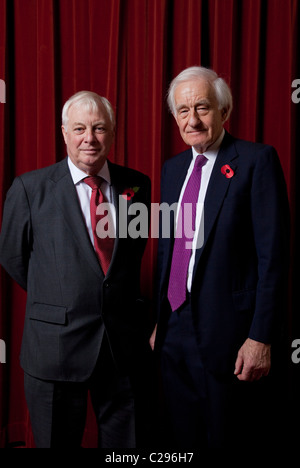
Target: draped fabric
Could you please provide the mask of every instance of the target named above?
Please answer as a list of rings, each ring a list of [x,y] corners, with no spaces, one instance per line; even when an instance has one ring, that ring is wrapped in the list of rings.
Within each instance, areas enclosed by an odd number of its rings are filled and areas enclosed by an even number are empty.
[[[296,215],[299,199],[296,181],[297,155],[300,145],[298,128],[300,105],[291,100],[293,80],[300,79],[299,52],[300,33],[299,0],[0,0],[0,79],[6,83],[6,103],[0,103],[0,218],[6,192],[16,175],[55,163],[67,155],[60,130],[62,105],[73,93],[87,88],[109,98],[115,110],[117,122],[116,138],[110,156],[111,161],[137,169],[147,174],[152,180],[152,202],[159,202],[160,171],[163,161],[186,148],[166,105],[167,87],[173,77],[186,67],[199,64],[212,68],[229,82],[233,92],[234,110],[226,127],[234,136],[273,145],[278,151],[287,183],[292,215],[292,259],[289,318],[290,340],[300,338],[296,279],[299,251],[296,241]],[[20,443],[30,448],[33,444],[23,390],[23,375],[18,361],[23,325],[26,295],[1,269],[0,288],[0,339],[6,343],[6,363],[0,363],[0,447]],[[156,248],[156,239],[149,240],[143,262],[142,281],[143,294],[151,300],[154,280]],[[92,447],[96,440],[93,419],[89,415],[83,446]],[[291,369],[288,380],[296,399],[296,367],[287,355],[287,367]]]

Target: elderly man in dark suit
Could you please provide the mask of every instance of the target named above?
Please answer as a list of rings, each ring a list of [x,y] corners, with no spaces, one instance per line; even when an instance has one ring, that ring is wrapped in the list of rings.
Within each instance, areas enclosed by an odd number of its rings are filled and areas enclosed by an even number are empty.
[[[232,109],[232,97],[228,84],[213,71],[202,67],[191,67],[180,73],[170,85],[168,97],[170,107],[184,141],[191,148],[167,161],[162,169],[161,202],[170,205],[178,203],[177,215],[172,223],[173,233],[170,239],[161,232],[158,255],[159,297],[158,323],[151,338],[151,346],[161,351],[162,373],[167,404],[170,411],[176,447],[220,447],[238,444],[239,436],[249,444],[260,431],[245,431],[255,421],[258,428],[267,426],[255,411],[250,415],[251,400],[269,373],[271,364],[271,346],[276,338],[284,308],[289,251],[289,210],[284,178],[276,151],[271,146],[243,141],[233,137],[222,128]]]
[[[120,224],[131,220],[126,214],[119,216],[120,203],[127,210],[131,203],[140,202],[150,207],[150,179],[139,172],[110,163],[107,158],[115,134],[115,119],[111,105],[106,99],[94,93],[83,91],[72,96],[64,105],[62,130],[68,153],[67,158],[49,167],[24,174],[14,180],[6,198],[0,241],[0,261],[9,274],[27,291],[27,304],[21,354],[21,364],[25,372],[25,390],[36,447],[80,447],[86,416],[87,392],[90,391],[99,430],[99,447],[136,447],[135,429],[134,394],[131,380],[146,339],[144,313],[141,305],[139,283],[141,261],[146,242],[146,238],[123,236],[127,226],[122,226],[122,236],[118,236]]]

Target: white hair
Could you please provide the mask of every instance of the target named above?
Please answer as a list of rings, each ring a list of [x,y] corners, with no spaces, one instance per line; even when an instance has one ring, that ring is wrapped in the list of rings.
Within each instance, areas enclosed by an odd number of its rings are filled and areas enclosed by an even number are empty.
[[[81,106],[88,110],[92,112],[97,112],[102,105],[104,106],[109,116],[113,130],[115,127],[115,117],[113,109],[111,104],[106,98],[99,95],[93,92],[89,91],[80,91],[75,94],[68,99],[65,103],[62,110],[62,123],[66,130],[68,123],[68,116],[69,110],[71,106]]]
[[[219,77],[216,72],[210,69],[203,67],[197,66],[193,66],[195,67],[190,67],[184,70],[172,80],[171,84],[170,84],[167,96],[167,101],[171,112],[175,117],[176,113],[176,109],[174,96],[176,87],[181,83],[192,80],[203,79],[209,83],[213,87],[218,104],[219,109],[226,111],[226,120],[228,119],[232,110],[233,104],[231,91],[225,80]]]

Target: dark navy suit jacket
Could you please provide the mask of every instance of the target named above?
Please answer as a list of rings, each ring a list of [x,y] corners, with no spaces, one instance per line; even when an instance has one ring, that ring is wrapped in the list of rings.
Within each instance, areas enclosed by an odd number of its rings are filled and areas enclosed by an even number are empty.
[[[204,204],[204,242],[202,248],[197,250],[191,292],[192,311],[196,337],[203,360],[210,371],[219,374],[233,373],[235,360],[239,348],[248,337],[264,343],[271,343],[274,338],[278,324],[284,313],[289,255],[289,209],[285,181],[276,150],[270,146],[248,142],[234,138],[226,132],[211,175]],[[174,236],[173,220],[171,220],[172,239],[161,237],[159,241],[158,264],[159,287],[158,312],[157,347],[161,347],[170,311],[167,298],[167,291]],[[192,150],[190,149],[166,161],[163,168],[161,186],[161,202],[172,204],[177,201],[192,158]],[[232,177],[226,177],[222,170],[223,165],[230,165]]]
[[[15,179],[6,197],[0,240],[0,262],[8,272],[27,292],[27,304],[21,353],[21,364],[26,372],[40,379],[71,381],[84,381],[91,375],[98,357],[104,331],[106,331],[114,358],[121,371],[128,371],[139,354],[139,346],[145,336],[145,318],[140,300],[140,266],[147,238],[116,238],[112,261],[105,277],[103,273],[89,237],[66,159],[54,165],[25,174]],[[144,203],[149,210],[150,200],[150,179],[137,171],[109,163],[114,202],[118,215],[119,197],[127,188],[140,187],[128,204],[136,202]],[[117,215],[117,223],[121,222]],[[127,223],[132,219],[128,216]]]

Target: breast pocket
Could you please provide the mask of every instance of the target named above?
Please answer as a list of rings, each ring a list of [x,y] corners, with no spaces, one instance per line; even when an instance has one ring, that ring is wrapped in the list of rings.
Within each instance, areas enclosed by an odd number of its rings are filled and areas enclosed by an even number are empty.
[[[29,309],[28,316],[30,320],[33,320],[47,323],[52,324],[62,325],[66,325],[67,321],[67,308],[63,306],[59,306],[40,303],[34,303],[33,306]]]

